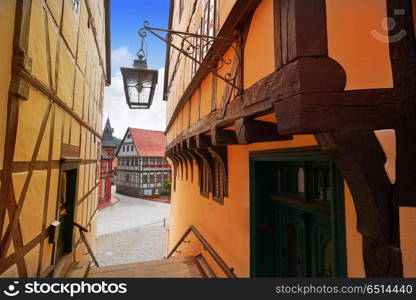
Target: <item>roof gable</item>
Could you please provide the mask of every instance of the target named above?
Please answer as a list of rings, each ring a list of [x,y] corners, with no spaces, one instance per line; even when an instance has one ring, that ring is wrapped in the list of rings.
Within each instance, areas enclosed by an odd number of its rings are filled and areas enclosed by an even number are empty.
[[[111,127],[109,118],[107,118],[107,119],[102,136],[102,146],[115,148],[117,147],[113,140],[113,138],[112,134],[114,131],[115,130]]]
[[[166,136],[165,138],[164,132],[160,131],[149,130],[133,128],[129,128],[132,138],[134,144],[137,152],[141,156],[157,156],[161,157],[165,156],[166,140]]]

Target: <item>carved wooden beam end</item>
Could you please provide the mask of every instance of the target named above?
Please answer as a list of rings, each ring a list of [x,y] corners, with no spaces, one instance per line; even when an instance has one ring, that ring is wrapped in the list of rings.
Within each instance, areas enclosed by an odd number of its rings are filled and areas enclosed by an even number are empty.
[[[231,130],[227,130],[217,127],[215,127],[211,129],[211,139],[212,145],[216,146],[225,145],[231,145],[238,144],[238,143],[235,132]]]
[[[375,89],[371,90],[345,91],[326,93],[300,94],[282,101],[276,102],[274,106],[276,117],[279,121],[279,126],[278,130],[280,134],[308,134],[338,130],[372,130],[397,128],[396,104],[392,89]]]
[[[261,142],[263,142],[289,140],[293,139],[293,137],[289,135],[279,135],[277,128],[277,124],[268,122],[260,121],[255,120],[251,118],[241,118],[237,120],[236,119],[235,123],[237,139],[239,144],[247,144]]]
[[[196,146],[196,148],[202,149],[206,148],[205,149],[212,146],[211,139],[211,137],[207,135],[201,134],[199,134],[195,136]]]

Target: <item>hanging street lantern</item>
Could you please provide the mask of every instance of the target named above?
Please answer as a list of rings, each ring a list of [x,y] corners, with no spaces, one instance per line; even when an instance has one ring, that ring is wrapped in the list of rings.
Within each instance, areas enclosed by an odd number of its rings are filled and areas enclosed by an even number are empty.
[[[152,104],[156,86],[158,79],[158,70],[149,69],[147,63],[147,55],[144,48],[144,37],[142,37],[141,47],[137,54],[138,59],[134,60],[133,67],[121,67],[120,69],[122,74],[126,99],[126,101],[130,109],[149,109]]]

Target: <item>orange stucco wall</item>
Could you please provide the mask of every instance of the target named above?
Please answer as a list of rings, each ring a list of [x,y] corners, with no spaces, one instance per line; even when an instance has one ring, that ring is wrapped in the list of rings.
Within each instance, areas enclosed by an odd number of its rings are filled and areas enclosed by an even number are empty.
[[[357,223],[357,219],[354,205],[352,196],[350,192],[347,184],[345,182],[344,187],[345,218],[346,236],[347,269],[347,273],[348,277],[359,278],[365,277],[364,265],[362,251],[362,237],[360,233],[356,230]]]
[[[244,50],[244,89],[249,87],[264,77],[275,71],[274,58],[274,44],[273,40],[274,36],[273,9],[273,0],[263,0],[258,7],[255,12],[252,19]]]
[[[347,81],[346,90],[381,88],[392,87],[392,74],[389,53],[389,44],[379,40],[373,36],[375,30],[383,36],[388,37],[388,32],[382,28],[381,23],[387,16],[386,1],[374,0],[326,0],[328,40],[328,50],[329,56],[339,62],[344,68],[347,74]]]
[[[171,222],[168,243],[168,249],[172,248],[190,225],[194,225],[203,235],[229,266],[235,268],[235,272],[238,277],[248,277],[250,273],[250,232],[249,157],[251,151],[300,147],[317,145],[313,136],[296,136],[293,141],[288,141],[252,144],[248,145],[228,146],[229,197],[224,199],[224,205],[220,205],[211,199],[206,198],[200,195],[199,191],[196,165],[194,165],[194,182],[180,180],[180,174],[177,180],[176,191],[172,191]],[[361,250],[361,236],[356,230],[356,216],[351,194],[346,186],[345,193],[345,201],[347,236],[348,273],[349,277],[364,277],[364,271]],[[181,255],[194,255],[202,253],[218,276],[224,275],[210,257],[208,253],[203,250],[200,244],[195,238],[191,236],[191,244],[184,244],[180,247]]]

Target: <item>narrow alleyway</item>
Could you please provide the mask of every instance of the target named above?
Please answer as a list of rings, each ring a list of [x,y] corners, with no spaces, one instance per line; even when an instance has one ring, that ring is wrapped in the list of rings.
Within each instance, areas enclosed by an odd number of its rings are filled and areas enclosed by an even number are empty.
[[[162,259],[165,254],[166,244],[166,229],[164,226],[164,219],[166,225],[168,224],[170,204],[163,203],[130,197],[115,193],[114,185],[113,188],[113,196],[121,200],[118,203],[99,212],[97,230],[97,259],[101,266],[105,266],[143,261]]]

